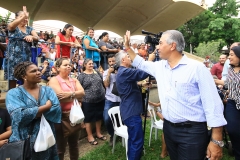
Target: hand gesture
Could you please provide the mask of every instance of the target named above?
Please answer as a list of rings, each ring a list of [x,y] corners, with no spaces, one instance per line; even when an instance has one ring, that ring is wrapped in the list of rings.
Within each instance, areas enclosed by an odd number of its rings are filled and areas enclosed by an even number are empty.
[[[207,149],[207,155],[206,157],[211,159],[212,160],[220,160],[222,157],[222,148],[212,142],[210,142]]]
[[[126,33],[126,35],[124,35],[124,44],[125,48],[129,48],[130,46],[129,47],[130,39],[130,31],[127,30]]]
[[[29,17],[29,12],[27,12],[27,10],[26,6],[23,6],[23,12],[26,19]]]

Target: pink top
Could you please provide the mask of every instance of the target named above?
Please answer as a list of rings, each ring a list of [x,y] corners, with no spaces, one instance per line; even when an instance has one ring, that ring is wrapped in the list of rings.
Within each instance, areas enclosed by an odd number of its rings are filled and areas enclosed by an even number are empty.
[[[74,80],[73,79],[69,77],[69,81],[71,85],[70,85],[63,79],[58,75],[56,77],[58,81],[63,92],[71,92],[75,91],[76,85]],[[70,111],[72,106],[73,102],[60,102],[60,104],[63,112],[64,111]],[[75,88],[73,88],[74,86]]]

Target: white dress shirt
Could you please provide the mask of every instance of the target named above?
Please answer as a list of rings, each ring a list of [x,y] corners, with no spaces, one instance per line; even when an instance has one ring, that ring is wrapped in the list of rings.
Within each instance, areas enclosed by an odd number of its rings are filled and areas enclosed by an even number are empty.
[[[194,60],[188,58],[184,55],[177,65],[173,68],[171,68],[166,60],[163,60],[155,62],[146,61],[142,58],[137,55],[133,62],[133,66],[137,67],[150,74],[155,77],[157,81],[158,87],[159,98],[161,103],[162,109],[162,113],[165,119],[174,123],[178,123],[188,121],[203,122],[207,122],[209,127],[217,127],[226,125],[226,121],[223,115],[223,104],[219,96],[215,85],[212,77],[208,69],[201,63]]]

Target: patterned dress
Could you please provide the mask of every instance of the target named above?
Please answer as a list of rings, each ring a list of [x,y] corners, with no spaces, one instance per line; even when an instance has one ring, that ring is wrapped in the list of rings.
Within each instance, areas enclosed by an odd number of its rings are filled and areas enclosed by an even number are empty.
[[[13,38],[9,38],[9,43],[7,47],[4,66],[4,79],[7,80],[15,80],[14,76],[13,75],[14,71],[14,67],[19,63],[25,61],[31,61],[31,43],[29,43],[23,40],[23,38],[29,35],[31,35],[33,28],[28,26],[26,28],[26,33],[22,32],[18,27],[13,31],[9,31],[8,36],[10,37],[14,37],[14,40]]]
[[[39,99],[39,105],[34,97],[27,92],[22,86],[16,88],[9,90],[6,97],[6,106],[12,120],[12,134],[9,139],[9,143],[27,139],[29,131],[31,124],[34,119],[34,125],[32,135],[30,139],[30,147],[32,151],[32,160],[58,160],[58,157],[56,144],[45,151],[39,152],[35,152],[33,148],[35,142],[40,128],[40,122],[41,118],[35,119],[36,115],[38,111],[38,106],[45,105],[48,100],[51,100],[52,106],[50,110],[44,113],[44,115],[50,126],[55,136],[54,123],[61,123],[61,110],[59,101],[54,91],[50,87],[42,86]]]

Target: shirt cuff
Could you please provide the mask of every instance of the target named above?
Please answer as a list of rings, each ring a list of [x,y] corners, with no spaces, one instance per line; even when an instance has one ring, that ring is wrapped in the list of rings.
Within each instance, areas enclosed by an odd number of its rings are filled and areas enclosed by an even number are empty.
[[[228,123],[227,122],[224,117],[223,114],[217,114],[219,115],[210,116],[212,117],[207,117],[207,125],[210,127],[219,127],[224,126]]]

